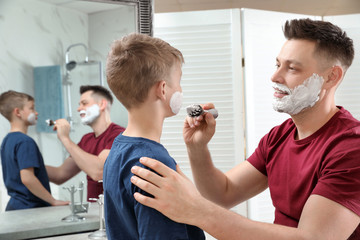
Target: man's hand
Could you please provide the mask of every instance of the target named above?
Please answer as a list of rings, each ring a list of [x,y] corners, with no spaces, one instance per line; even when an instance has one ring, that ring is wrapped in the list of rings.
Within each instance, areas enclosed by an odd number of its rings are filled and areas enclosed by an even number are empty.
[[[60,140],[61,141],[62,141],[67,138],[69,138],[70,129],[70,125],[68,121],[65,119],[59,119],[54,122],[56,122],[53,128],[54,131],[57,131],[57,135]]]
[[[174,171],[155,159],[143,158],[139,159],[141,163],[159,173],[160,175],[146,169],[140,167],[134,166],[131,171],[136,175],[131,178],[132,183],[148,193],[154,196],[154,198],[148,197],[137,192],[133,195],[137,201],[144,205],[155,209],[162,213],[174,221],[195,225],[199,221],[197,218],[202,217],[198,212],[203,206],[202,202],[207,202],[200,194],[190,180],[183,174],[177,165],[177,172]]]
[[[186,145],[190,146],[206,146],[213,136],[215,132],[216,122],[213,116],[209,112],[194,118],[188,116],[185,120],[184,124],[183,133],[183,137]],[[201,105],[205,111],[206,110],[211,109],[216,107],[211,103],[207,103],[209,104]]]

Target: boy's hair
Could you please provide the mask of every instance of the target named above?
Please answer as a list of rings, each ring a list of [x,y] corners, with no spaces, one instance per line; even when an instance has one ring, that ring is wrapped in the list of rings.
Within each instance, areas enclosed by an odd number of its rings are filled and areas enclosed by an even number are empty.
[[[92,91],[93,93],[91,94],[95,94],[100,96],[104,98],[110,102],[112,105],[113,101],[113,98],[110,91],[104,87],[99,85],[84,85],[80,87],[80,94],[82,94],[88,91]]]
[[[339,61],[346,71],[352,63],[354,56],[354,52],[353,41],[347,36],[346,32],[337,26],[329,22],[316,20],[306,19],[295,19],[290,21],[286,21],[283,31],[285,36],[287,40],[296,39],[301,39],[308,40],[316,42],[315,52],[314,53],[321,57],[325,60],[326,58],[328,64],[336,64],[337,61]]]
[[[0,112],[10,123],[12,119],[12,113],[15,108],[23,109],[24,106],[27,101],[34,101],[33,97],[25,93],[17,92],[12,90],[8,90],[10,91],[5,92],[0,95]]]
[[[151,37],[144,34],[133,33],[113,42],[112,46],[107,58],[107,64],[106,71],[107,81],[110,88],[119,101],[128,109],[144,102],[148,95],[149,89],[161,80],[167,81],[172,67],[177,63],[182,64],[184,60],[182,53],[177,49],[173,47],[168,43],[158,38]]]

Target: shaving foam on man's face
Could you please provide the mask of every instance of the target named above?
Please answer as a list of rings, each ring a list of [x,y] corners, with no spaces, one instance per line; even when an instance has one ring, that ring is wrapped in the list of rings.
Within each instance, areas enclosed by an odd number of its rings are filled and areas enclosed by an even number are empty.
[[[96,104],[93,105],[89,107],[85,110],[81,110],[79,113],[81,118],[81,122],[86,125],[89,125],[93,123],[97,118],[100,114],[100,107]]]
[[[277,93],[286,95],[280,98],[274,96],[273,107],[275,111],[287,113],[290,115],[295,115],[299,113],[306,108],[314,106],[319,99],[319,94],[321,90],[324,81],[323,77],[319,76],[318,74],[314,73],[312,76],[305,80],[302,84],[297,86],[293,89],[291,89],[282,84],[274,83],[274,88]]]
[[[176,91],[176,93],[175,91],[171,97],[170,102],[170,107],[173,113],[176,115],[178,114],[181,108],[183,99],[183,95],[182,92]]]

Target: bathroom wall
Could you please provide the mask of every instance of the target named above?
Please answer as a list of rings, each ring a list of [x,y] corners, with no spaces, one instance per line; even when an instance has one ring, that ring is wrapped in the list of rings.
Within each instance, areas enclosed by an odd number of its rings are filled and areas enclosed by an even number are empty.
[[[135,23],[125,19],[134,19],[135,10],[125,10],[119,14],[101,14],[107,16],[108,20],[100,20],[98,14],[88,14],[71,9],[53,5],[45,2],[34,0],[0,0],[0,93],[11,89],[29,94],[34,96],[33,66],[61,65],[64,73],[65,53],[68,46],[75,43],[84,43],[88,46],[94,46],[94,49],[89,48],[89,56],[102,61],[105,70],[105,60],[109,45],[112,40],[105,39],[112,35],[108,33],[96,34],[98,30],[106,24],[110,19],[118,21],[118,30],[113,34],[114,38],[122,36],[126,33],[135,31]],[[45,164],[59,166],[68,155],[58,139],[55,133],[37,133],[35,127],[29,127],[28,133],[38,144],[44,158]],[[85,84],[100,84],[98,68],[80,67],[83,68],[83,73],[74,74],[72,78],[72,105],[73,113],[75,115],[79,100],[78,86]],[[74,141],[78,142],[83,134],[92,130],[88,127],[75,124],[71,136]],[[119,105],[112,121],[124,126],[127,125],[125,110]],[[3,211],[8,200],[7,193],[2,180],[2,173],[0,173],[0,210]],[[56,198],[69,199],[69,193],[61,187],[51,184],[52,193]],[[0,143],[11,127],[4,117],[0,116]],[[77,59],[85,58],[82,48],[71,49],[71,57]],[[77,184],[82,180],[86,181],[85,174],[81,173],[75,178],[63,185]],[[97,26],[93,25],[94,21],[102,24]],[[106,28],[110,31],[114,29]]]
[[[89,45],[91,50],[90,57],[93,59],[99,59],[103,62],[104,70],[105,72],[106,59],[111,43],[116,39],[118,39],[129,33],[137,31],[136,22],[136,13],[135,8],[128,6],[119,8],[110,11],[94,13],[89,15]],[[123,105],[114,97],[114,103],[112,107],[111,116],[112,120],[117,123],[123,126],[127,126],[127,112]],[[104,83],[106,87],[108,87],[105,74],[104,75]]]

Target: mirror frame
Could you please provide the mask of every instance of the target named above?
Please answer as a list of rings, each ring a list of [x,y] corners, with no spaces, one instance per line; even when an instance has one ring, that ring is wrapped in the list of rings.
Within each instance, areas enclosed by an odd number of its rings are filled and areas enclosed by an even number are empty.
[[[148,35],[153,36],[153,14],[154,10],[153,5],[153,0],[85,0],[87,1],[100,2],[104,2],[111,3],[118,2],[125,5],[134,5],[136,8],[137,28],[137,32]]]

